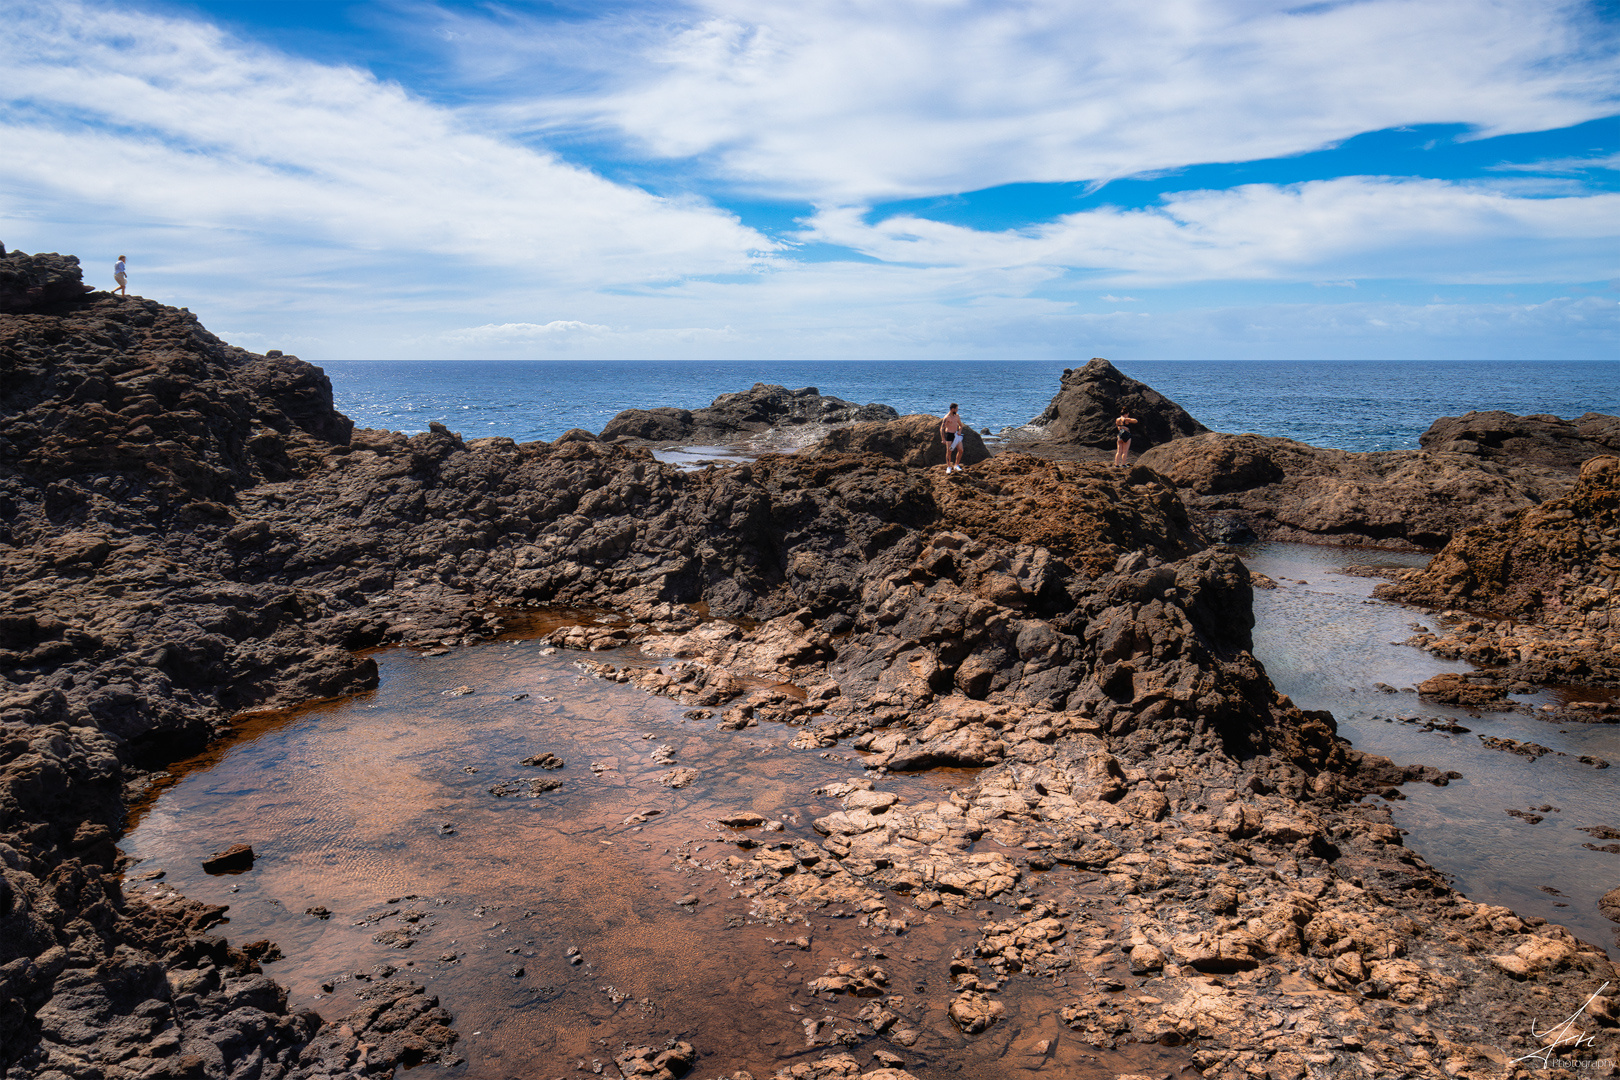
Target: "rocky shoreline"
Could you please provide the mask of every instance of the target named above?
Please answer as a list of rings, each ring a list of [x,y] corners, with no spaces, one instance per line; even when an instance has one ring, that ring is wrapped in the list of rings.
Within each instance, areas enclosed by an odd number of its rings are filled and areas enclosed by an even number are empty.
[[[1251,580],[1240,558],[1209,542],[1212,520],[1389,543],[1466,545],[1400,587],[1418,603],[1496,603],[1478,583],[1459,593],[1454,564],[1479,568],[1480,524],[1519,568],[1549,550],[1539,577],[1489,576],[1504,597],[1539,589],[1541,622],[1612,649],[1604,614],[1615,578],[1580,575],[1614,555],[1613,464],[1542,464],[1532,476],[1451,443],[1404,473],[1336,475],[1337,519],[1301,487],[1302,516],[1261,491],[1299,473],[1252,437],[1178,431],[1127,471],[1074,458],[1101,410],[1053,406],[1065,428],[1040,457],[1010,450],[951,478],[907,460],[892,419],[861,419],[813,452],[687,473],[659,463],[645,448],[585,434],[548,443],[350,430],[318,368],[225,345],[184,310],[82,290],[72,258],[0,254],[0,540],[7,603],[0,625],[0,1065],[13,1078],[388,1076],[399,1064],[455,1060],[453,1021],[422,987],[386,980],[346,1019],[293,1011],[253,956],[209,932],[223,911],[123,890],[115,847],[128,797],[156,768],[198,749],[243,713],[341,696],[376,684],[376,665],[355,651],[386,644],[456,645],[500,630],[499,608],[583,606],[620,612],[628,627],[563,633],[558,644],[585,648],[632,643],[679,663],[615,662],[610,676],[715,712],[721,726],[783,722],[805,746],[863,751],[871,776],[834,794],[843,810],[817,821],[820,846],[763,846],[723,867],[762,914],[854,904],[877,930],[904,932],[902,910],[994,905],[972,950],[938,960],[951,979],[949,1016],[970,1035],[1006,1022],[997,990],[1007,980],[1071,973],[1064,1023],[1082,1041],[1180,1044],[1205,1077],[1496,1076],[1537,1064],[1532,1030],[1580,1013],[1592,1041],[1551,1055],[1612,1063],[1618,974],[1599,949],[1552,925],[1458,897],[1359,796],[1442,775],[1360,754],[1335,736],[1333,719],[1280,698],[1249,651]],[[901,1015],[875,1003],[849,1035],[881,1068],[836,1049],[781,1076],[899,1078]],[[723,1033],[694,1032],[685,1048],[627,1048],[617,1063],[626,1076],[675,1076],[692,1068],[694,1046],[724,1063]],[[947,800],[904,805],[882,790],[885,775],[940,766],[979,770]],[[1371,514],[1416,481],[1420,464],[1458,494],[1443,514],[1410,506],[1400,529]],[[1029,900],[1018,884],[1061,864],[1091,875],[1073,901]],[[821,994],[864,993],[872,974],[830,969]],[[1506,484],[1549,516],[1502,512]],[[1600,512],[1610,515],[1573,549],[1560,539]],[[1064,393],[1111,377],[1094,360]],[[1569,673],[1553,660],[1523,675]]]

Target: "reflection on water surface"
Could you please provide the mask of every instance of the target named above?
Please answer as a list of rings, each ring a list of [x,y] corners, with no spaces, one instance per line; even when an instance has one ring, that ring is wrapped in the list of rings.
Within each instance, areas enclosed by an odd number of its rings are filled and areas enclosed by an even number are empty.
[[[236,944],[269,937],[287,957],[267,967],[301,1005],[334,1019],[353,1010],[357,981],[387,964],[430,987],[456,1018],[460,1077],[552,1076],[611,1057],[623,1047],[687,1037],[701,1054],[694,1076],[748,1068],[761,1077],[830,1048],[806,1046],[804,1022],[831,1013],[850,1021],[866,1001],[810,997],[804,986],[838,960],[867,956],[885,968],[922,1036],[902,1057],[925,1077],[931,1064],[968,1077],[1042,1066],[1082,1078],[1179,1069],[1187,1054],[1154,1045],[1100,1052],[1071,1038],[1057,1012],[1074,997],[1063,985],[1014,978],[1001,993],[1009,1018],[970,1040],[947,1021],[949,957],[974,942],[985,915],[1006,916],[999,904],[925,914],[892,897],[913,927],[899,938],[864,926],[858,910],[797,908],[793,924],[761,924],[722,870],[736,839],[820,841],[809,822],[839,807],[813,790],[864,771],[840,752],[789,749],[794,729],[774,724],[725,734],[673,702],[582,674],[573,659],[530,641],[507,641],[429,655],[400,650],[378,654],[383,684],[371,695],[267,724],[200,759],[143,810],[124,843],[141,862],[130,875],[166,870],[157,888],[232,907],[223,932]],[[942,771],[883,780],[881,786],[911,800],[934,799],[971,774]],[[212,877],[201,872],[200,858],[238,841],[252,844],[259,861],[247,874]],[[715,821],[743,808],[782,823],[781,831],[728,829]],[[1031,891],[1074,884],[1079,875],[1062,868],[1032,877]],[[519,763],[545,752],[567,763],[555,772]],[[688,786],[673,790],[662,782],[677,767],[696,774]],[[530,795],[535,781],[558,780],[560,787]],[[886,1044],[871,1038],[860,1059]]]
[[[1415,622],[1435,629],[1435,623],[1417,610],[1370,599],[1377,579],[1341,573],[1347,565],[1419,566],[1426,557],[1287,544],[1261,544],[1245,550],[1244,562],[1278,582],[1276,590],[1255,590],[1255,651],[1277,687],[1303,708],[1331,710],[1342,734],[1363,751],[1464,774],[1444,788],[1412,783],[1402,789],[1407,798],[1392,805],[1396,823],[1410,832],[1405,842],[1475,901],[1504,905],[1563,924],[1585,940],[1613,949],[1616,927],[1597,912],[1597,899],[1620,880],[1620,855],[1584,849],[1583,843],[1601,843],[1580,827],[1620,826],[1620,727],[1612,725],[1550,724],[1523,713],[1475,713],[1420,701],[1411,689],[1434,674],[1470,668],[1397,643],[1413,635]],[[1533,742],[1567,754],[1533,760],[1483,747],[1480,734]],[[1399,719],[1449,717],[1469,729],[1467,733],[1426,732]],[[1609,760],[1618,767],[1598,770],[1575,760],[1582,754]],[[1535,825],[1504,812],[1509,808],[1542,816]],[[1397,690],[1391,694],[1375,687],[1379,681]]]

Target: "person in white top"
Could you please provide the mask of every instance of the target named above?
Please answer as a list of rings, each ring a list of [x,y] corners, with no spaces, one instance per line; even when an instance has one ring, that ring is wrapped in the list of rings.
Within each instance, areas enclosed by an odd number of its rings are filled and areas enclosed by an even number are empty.
[[[118,287],[114,291],[120,294],[127,295],[126,256],[120,255],[114,269],[114,276]]]

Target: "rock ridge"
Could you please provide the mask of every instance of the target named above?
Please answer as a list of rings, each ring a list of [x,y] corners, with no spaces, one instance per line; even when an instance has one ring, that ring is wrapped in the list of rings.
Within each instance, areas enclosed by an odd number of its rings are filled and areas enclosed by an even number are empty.
[[[349,429],[320,371],[290,357],[259,357],[219,342],[184,311],[93,294],[55,310],[0,316],[0,523],[6,608],[0,631],[0,1057],[5,1079],[184,1075],[214,1078],[388,1075],[399,1063],[449,1058],[455,1035],[443,1010],[419,987],[391,983],[345,1023],[294,1012],[254,960],[208,932],[220,911],[123,893],[114,860],[127,780],[202,744],[238,710],[352,693],[377,677],[352,650],[388,643],[457,644],[501,628],[500,607],[583,605],[622,613],[628,627],[596,629],[603,643],[633,641],[677,662],[593,669],[709,710],[729,729],[781,721],[803,748],[858,748],[871,775],[835,793],[843,808],[818,820],[819,849],[803,841],[717,862],[763,920],[853,902],[875,933],[903,931],[906,909],[995,904],[971,950],[944,958],[953,1023],[974,1034],[1005,1024],[1002,979],[1078,976],[1064,1024],[1095,1047],[1130,1038],[1183,1046],[1206,1077],[1298,1076],[1329,1066],[1417,1076],[1498,1075],[1486,1046],[1520,1039],[1530,1016],[1569,1015],[1615,968],[1565,930],[1460,898],[1360,796],[1441,774],[1360,754],[1336,736],[1333,719],[1280,697],[1249,650],[1252,584],[1240,558],[1205,544],[1174,483],[1146,462],[1127,470],[1004,453],[951,478],[871,452],[763,457],[750,465],[682,473],[639,447],[585,440],[464,439],[438,424],[418,435]],[[877,787],[890,774],[942,766],[978,770],[948,797],[903,807]],[[831,1037],[902,1042],[911,1021],[879,1007]],[[1035,900],[1019,884],[1057,864],[1088,872],[1074,897]],[[692,1047],[621,1054],[620,1069],[642,1076],[686,1067]],[[875,968],[847,964],[824,975],[826,993],[882,990]],[[836,1057],[783,1067],[796,1080],[859,1073]],[[1599,996],[1591,1015],[1614,1021],[1613,997]]]

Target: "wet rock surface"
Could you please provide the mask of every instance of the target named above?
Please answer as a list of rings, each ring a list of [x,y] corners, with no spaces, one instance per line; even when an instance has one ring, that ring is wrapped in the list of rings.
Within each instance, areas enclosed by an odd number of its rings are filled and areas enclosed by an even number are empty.
[[[234,713],[350,693],[376,683],[375,665],[351,650],[390,642],[447,647],[499,629],[493,606],[568,605],[617,613],[616,637],[674,660],[603,664],[595,672],[678,700],[732,731],[770,722],[799,727],[806,749],[864,754],[873,776],[831,793],[841,808],[816,820],[819,841],[754,842],[716,864],[763,919],[831,907],[885,938],[935,909],[982,914],[980,939],[938,964],[958,1030],[987,1039],[1009,1024],[1006,981],[1050,978],[1074,995],[1063,1021],[1090,1044],[1179,1044],[1206,1077],[1287,1076],[1367,1064],[1373,1075],[1488,1076],[1522,1052],[1532,1019],[1561,1021],[1617,973],[1601,952],[1556,927],[1463,899],[1403,845],[1387,813],[1354,802],[1409,775],[1338,740],[1331,715],[1301,711],[1276,693],[1249,651],[1251,580],[1236,556],[1205,548],[1165,474],[1003,454],[951,480],[872,453],[764,459],[750,466],[681,474],[640,449],[575,439],[554,444],[349,430],[317,369],[228,347],[177,310],[96,293],[58,312],[5,315],[0,323],[0,525],[7,606],[0,627],[0,1014],[5,1076],[361,1076],[451,1055],[451,1020],[420,987],[385,979],[346,1021],[295,1013],[255,961],[208,932],[221,910],[124,892],[113,865],[127,787],[148,768],[199,748]],[[778,1076],[902,1076],[892,1065],[868,1071],[839,1047],[877,1037],[902,1050],[919,1038],[913,1002],[884,986],[888,968],[865,955],[818,992],[883,1004],[856,1021],[806,1024],[809,1043],[832,1054],[784,1068]],[[885,776],[940,766],[974,771],[944,797],[906,802],[883,790]],[[692,1051],[679,1045],[626,1049],[619,1071],[678,1076]],[[1588,466],[1576,495],[1612,516],[1612,468]],[[1079,877],[1054,896],[1032,886],[1059,865]],[[1615,1017],[1612,996],[1587,1006],[1594,1023]]]

